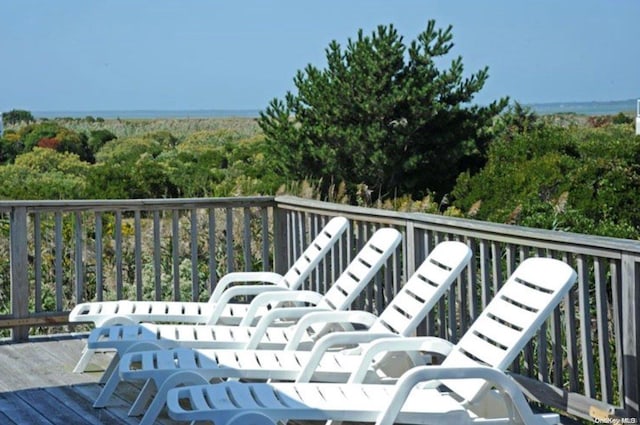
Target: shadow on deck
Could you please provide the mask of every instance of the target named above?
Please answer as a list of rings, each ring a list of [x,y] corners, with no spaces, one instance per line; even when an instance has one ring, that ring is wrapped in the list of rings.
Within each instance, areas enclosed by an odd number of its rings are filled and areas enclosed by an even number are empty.
[[[100,390],[99,379],[110,358],[109,354],[94,355],[87,373],[77,374],[72,372],[84,345],[83,336],[61,336],[50,338],[35,338],[27,343],[18,344],[6,342],[0,344],[0,423],[5,424],[35,425],[116,424],[138,424],[139,418],[127,416],[127,412],[137,393],[139,388],[126,383],[120,384],[115,398],[107,408],[95,409],[92,405]],[[162,424],[179,424],[169,419],[165,415],[156,422]]]
[[[0,342],[0,425],[32,425],[139,424],[139,418],[126,415],[141,387],[121,381],[115,395],[107,408],[96,409],[92,405],[101,390],[99,380],[111,357],[109,353],[95,354],[86,372],[81,374],[73,373],[73,369],[80,356],[85,343],[86,334],[45,337],[34,337],[27,343]],[[155,423],[166,425],[183,424],[168,418],[165,411]],[[563,424],[576,425],[573,421],[563,419]]]

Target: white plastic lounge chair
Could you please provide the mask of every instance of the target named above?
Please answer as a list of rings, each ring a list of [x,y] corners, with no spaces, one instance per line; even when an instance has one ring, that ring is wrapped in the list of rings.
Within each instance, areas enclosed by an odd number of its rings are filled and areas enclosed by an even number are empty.
[[[215,378],[234,378],[291,380],[306,379],[309,374],[314,374],[314,378],[323,381],[346,381],[350,373],[356,369],[361,359],[357,350],[327,352],[331,347],[366,342],[387,335],[410,336],[428,313],[449,288],[471,259],[471,250],[462,242],[446,241],[438,244],[379,316],[370,315],[372,323],[366,331],[331,333],[319,339],[311,351],[295,351],[296,347],[288,346],[283,350],[223,350],[202,349],[198,350],[184,349],[137,352],[125,354],[120,361],[120,379],[129,381],[148,380],[129,413],[134,416],[144,413],[140,425],[153,423],[164,406],[168,389],[178,385],[205,383]],[[397,358],[375,358],[373,369],[387,370],[397,362]],[[351,316],[363,313],[351,312],[331,312],[330,315],[341,315],[349,322]],[[110,395],[103,392],[96,405],[104,406]],[[146,406],[157,387],[157,394],[150,405]],[[310,313],[304,320],[319,313]]]
[[[92,322],[97,327],[101,327],[119,324],[136,324],[142,322],[172,322],[202,324],[237,324],[244,316],[248,304],[237,304],[228,302],[233,298],[243,295],[255,295],[262,292],[282,289],[289,290],[298,289],[313,270],[340,238],[349,225],[345,217],[334,217],[322,229],[285,275],[272,272],[233,272],[222,277],[216,286],[208,302],[152,301],[131,301],[127,300],[83,303],[76,306],[69,315],[69,322]],[[263,285],[233,285],[240,282],[257,282]]]
[[[516,383],[500,370],[484,366],[463,367],[423,366],[409,370],[395,385],[315,383],[289,384],[250,384],[238,382],[182,387],[170,390],[168,402],[169,416],[179,421],[210,420],[216,425],[274,425],[282,423],[276,418],[321,421],[346,421],[374,423],[378,425],[406,424],[457,425],[475,424],[490,425],[520,424],[533,425],[560,425],[558,414],[534,415]],[[463,382],[471,378],[481,379],[496,387],[510,412],[495,418],[478,417],[470,409],[450,395],[428,387],[429,382],[444,378],[448,380],[457,379]]]
[[[560,423],[557,415],[534,415],[514,381],[503,373],[576,281],[576,272],[564,262],[546,258],[529,258],[522,263],[455,346],[439,338],[425,337],[421,343],[421,349],[447,355],[440,366],[423,366],[408,372],[395,385],[361,384],[370,366],[371,356],[364,357],[360,367],[345,384],[325,383],[249,383],[231,382],[183,387],[169,390],[167,402],[170,417],[182,421],[209,420],[217,424],[274,424],[278,421],[295,420],[328,420],[373,422],[377,424],[408,423],[433,424],[496,424],[515,423],[537,424]]]
[[[305,326],[271,326],[280,318],[294,319],[302,317],[312,311],[335,311],[347,309],[393,253],[402,239],[401,234],[394,228],[384,228],[377,230],[330,288],[325,295],[310,291],[288,291],[268,292],[258,295],[251,303],[246,316],[238,326],[228,325],[188,325],[148,324],[113,326],[93,329],[86,342],[89,350],[115,350],[116,354],[102,378],[110,380],[120,358],[126,352],[179,347],[200,348],[282,348],[289,342],[311,345],[315,339],[330,331],[331,319],[316,323],[305,322]],[[264,304],[274,304],[274,299],[279,302],[288,301],[312,303],[313,307],[280,307],[272,309],[260,319],[256,326],[247,326],[253,319],[251,314]]]
[[[142,322],[172,322],[202,324],[238,324],[246,315],[249,304],[233,303],[229,301],[241,296],[254,296],[262,292],[281,290],[297,290],[340,238],[349,226],[347,218],[334,216],[322,229],[285,275],[272,272],[233,272],[222,277],[216,286],[208,302],[150,301],[131,301],[127,300],[83,303],[76,306],[69,315],[69,322],[93,322],[96,327],[130,324],[136,324]],[[86,369],[95,350],[89,350],[86,346],[73,372],[80,373]],[[271,307],[266,305],[253,314],[258,318]],[[239,284],[252,282],[256,284]]]

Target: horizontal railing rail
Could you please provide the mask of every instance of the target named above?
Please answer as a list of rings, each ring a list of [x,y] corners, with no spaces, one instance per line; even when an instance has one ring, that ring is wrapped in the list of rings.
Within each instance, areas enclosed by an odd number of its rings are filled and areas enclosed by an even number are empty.
[[[272,197],[99,201],[0,201],[0,299],[0,328],[10,328],[14,341],[24,340],[38,327],[67,325],[68,310],[79,301],[117,299],[205,299],[224,273],[241,270],[286,271],[316,233],[332,216],[341,215],[350,219],[350,231],[307,280],[306,288],[324,291],[377,228],[391,225],[403,233],[403,243],[374,282],[353,306],[379,313],[438,241],[454,239],[466,242],[474,251],[474,261],[419,329],[419,334],[440,336],[456,342],[520,262],[529,256],[549,256],[569,262],[578,272],[578,283],[511,367],[511,371],[534,400],[586,419],[598,411],[613,417],[637,417],[639,396],[638,355],[640,340],[640,242],[535,229],[427,214],[399,212],[329,203],[286,196]]]

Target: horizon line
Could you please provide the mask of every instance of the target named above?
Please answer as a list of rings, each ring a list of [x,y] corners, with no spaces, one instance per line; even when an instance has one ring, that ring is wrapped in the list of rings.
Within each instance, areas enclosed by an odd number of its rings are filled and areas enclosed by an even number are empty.
[[[47,112],[63,113],[66,112],[184,112],[200,112],[204,111],[209,112],[239,112],[260,111],[265,108],[195,108],[191,109],[185,108],[115,108],[90,108],[86,109],[80,108],[73,108],[71,109],[33,109],[32,112],[42,113]],[[571,101],[553,101],[531,102],[525,102],[513,101],[524,105],[546,105],[569,104],[599,104],[620,103],[640,101],[640,98],[627,98],[629,99],[607,100]],[[14,109],[23,109],[21,108],[11,108]]]

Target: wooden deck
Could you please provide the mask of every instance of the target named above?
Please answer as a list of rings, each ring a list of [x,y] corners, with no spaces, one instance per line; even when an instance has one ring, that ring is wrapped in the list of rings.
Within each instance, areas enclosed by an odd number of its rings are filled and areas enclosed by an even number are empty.
[[[103,371],[110,359],[110,353],[93,355],[92,362],[85,373],[77,374],[72,372],[83,348],[86,334],[45,337],[35,337],[27,343],[0,342],[0,425],[34,425],[139,424],[139,418],[127,416],[127,412],[140,388],[125,382],[120,384],[115,397],[107,408],[95,409],[92,405],[101,388],[98,382]],[[162,425],[183,424],[167,417],[166,412],[155,422]],[[575,425],[578,423],[564,418],[562,424]]]
[[[139,423],[139,418],[127,416],[128,409],[137,392],[137,388],[125,383],[119,385],[116,398],[108,408],[96,409],[91,406],[101,389],[98,383],[102,371],[108,363],[110,354],[96,354],[87,374],[76,374],[72,371],[84,345],[84,340],[79,336],[61,336],[52,338],[34,339],[30,342],[21,344],[4,343],[0,344],[0,424],[15,424],[26,425],[135,424]],[[166,415],[157,420],[158,424],[179,424],[169,419]]]
[[[4,225],[0,240],[0,247],[6,254],[0,262],[0,277],[5,284],[6,303],[12,313],[0,315],[0,328],[10,328],[14,342],[27,341],[35,328],[67,326],[69,306],[76,302],[118,298],[146,299],[151,292],[167,299],[199,299],[202,286],[215,287],[221,274],[247,270],[286,272],[325,223],[334,216],[345,216],[351,221],[347,234],[304,284],[303,289],[326,291],[326,283],[334,281],[375,229],[391,226],[403,233],[403,242],[388,263],[383,274],[360,297],[354,307],[379,311],[438,242],[445,240],[462,240],[472,248],[475,259],[432,313],[420,334],[437,335],[454,342],[467,330],[487,302],[522,260],[532,256],[555,257],[568,263],[578,272],[578,283],[555,311],[542,332],[538,332],[524,349],[518,365],[530,395],[544,405],[588,419],[593,407],[622,418],[640,418],[640,350],[640,242],[635,241],[529,228],[452,217],[360,207],[286,196],[261,197],[112,200],[32,200],[0,201],[0,219]],[[185,260],[191,263],[190,279],[182,273]],[[50,296],[55,295],[55,309],[44,302]],[[171,285],[165,286],[162,276],[172,277]],[[191,286],[191,294],[181,292]]]

